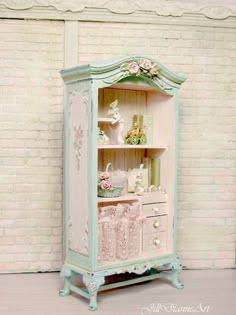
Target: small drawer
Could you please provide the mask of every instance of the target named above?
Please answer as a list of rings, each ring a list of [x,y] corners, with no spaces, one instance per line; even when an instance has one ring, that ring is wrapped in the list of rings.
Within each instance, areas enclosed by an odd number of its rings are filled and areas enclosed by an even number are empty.
[[[163,215],[165,216],[160,216],[150,217],[146,218],[143,222],[143,234],[153,233],[161,231],[165,231],[167,230],[167,226],[168,222],[167,219],[167,215]]]
[[[165,203],[151,203],[153,204],[147,204],[142,206],[143,210],[142,212],[143,216],[149,217],[150,216],[155,216],[160,215],[167,214],[167,204]]]
[[[158,232],[160,233],[155,233],[143,235],[143,251],[146,252],[152,252],[161,253],[166,251],[167,249],[167,232]]]
[[[142,204],[154,203],[161,202],[161,203],[163,202],[167,202],[167,194],[162,192],[156,191],[158,192],[145,192],[143,196],[141,196],[142,202]]]

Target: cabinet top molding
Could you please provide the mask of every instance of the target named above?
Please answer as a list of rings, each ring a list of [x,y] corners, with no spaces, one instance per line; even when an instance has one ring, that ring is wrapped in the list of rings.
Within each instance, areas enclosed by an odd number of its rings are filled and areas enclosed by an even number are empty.
[[[0,17],[9,17],[50,19],[90,21],[101,21],[124,22],[124,21],[146,23],[164,23],[166,22],[171,23],[192,24],[197,25],[196,17],[199,18],[199,25],[205,20],[206,24],[228,19],[235,25],[236,9],[236,5],[234,0],[227,0],[223,2],[218,0],[170,0],[132,0],[128,1],[124,0],[82,0],[84,1],[72,0],[67,1],[63,0],[0,0]]]
[[[137,55],[131,55],[93,63],[62,70],[61,73],[62,78],[66,81],[71,81],[83,79],[98,80],[98,82],[103,82],[103,86],[110,86],[115,84],[118,88],[120,83],[135,84],[137,88],[141,86],[147,89],[158,88],[166,94],[172,94],[172,90],[180,87],[181,84],[186,80],[185,76],[177,74],[169,70],[156,60],[149,57]]]

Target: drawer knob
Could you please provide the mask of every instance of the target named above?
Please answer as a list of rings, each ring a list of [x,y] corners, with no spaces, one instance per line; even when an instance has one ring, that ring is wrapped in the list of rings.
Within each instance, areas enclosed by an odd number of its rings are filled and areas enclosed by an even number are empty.
[[[159,245],[161,241],[157,238],[154,238],[153,243],[156,247],[157,246]]]
[[[158,228],[160,225],[161,224],[157,221],[156,220],[153,224],[154,229],[155,228]]]
[[[160,212],[159,211],[158,207],[154,207],[152,210],[156,213]]]

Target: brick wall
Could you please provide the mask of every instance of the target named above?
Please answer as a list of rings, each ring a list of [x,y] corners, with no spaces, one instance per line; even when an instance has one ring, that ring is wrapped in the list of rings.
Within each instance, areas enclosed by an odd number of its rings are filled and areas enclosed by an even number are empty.
[[[180,95],[180,117],[179,160],[178,247],[178,252],[181,256],[183,265],[189,268],[230,268],[235,266],[235,248],[236,198],[236,55],[236,33],[234,29],[192,26],[124,24],[116,23],[93,23],[85,22],[80,24],[79,39],[79,60],[81,64],[118,55],[139,54],[154,57],[171,70],[187,75],[188,79],[183,85]]]
[[[189,268],[232,268],[235,264],[235,226],[236,192],[235,187],[236,161],[236,34],[233,28],[215,28],[207,27],[166,25],[81,22],[79,30],[79,60],[80,64],[124,54],[142,54],[156,58],[170,70],[186,74],[188,79],[183,85],[180,95],[179,185],[178,251],[184,265]],[[63,68],[64,58],[64,22],[57,21],[13,20],[0,20],[0,155],[0,272],[13,272],[47,270],[60,270],[62,262],[61,218],[62,214],[62,103],[63,87],[58,71]]]
[[[0,272],[12,272],[42,270],[54,270],[60,268],[62,256],[61,233],[62,201],[62,114],[62,97],[63,93],[62,82],[58,71],[63,67],[64,45],[64,22],[10,20],[0,20],[0,142],[0,266]]]

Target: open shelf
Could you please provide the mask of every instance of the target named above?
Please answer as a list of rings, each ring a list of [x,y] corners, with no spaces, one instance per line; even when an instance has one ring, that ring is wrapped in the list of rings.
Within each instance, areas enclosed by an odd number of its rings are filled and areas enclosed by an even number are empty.
[[[116,144],[112,145],[109,144],[105,145],[98,145],[98,149],[166,149],[169,147],[166,145],[161,145],[163,144],[157,145],[148,144],[146,145],[128,145],[124,144],[122,145]]]

